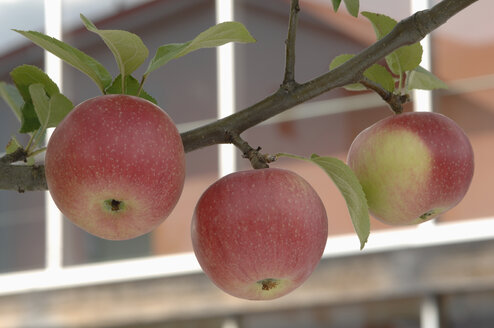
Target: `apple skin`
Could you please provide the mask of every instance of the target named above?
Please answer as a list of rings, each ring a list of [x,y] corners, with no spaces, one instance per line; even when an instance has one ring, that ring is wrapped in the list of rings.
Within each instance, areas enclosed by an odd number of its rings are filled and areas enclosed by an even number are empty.
[[[347,162],[356,174],[366,195],[370,212],[374,217],[385,223],[392,225],[407,225],[421,223],[438,216],[453,207],[461,201],[469,188],[474,172],[474,157],[472,147],[467,137],[460,127],[451,119],[441,114],[428,112],[413,112],[395,115],[384,119],[367,128],[356,137],[349,150]]]
[[[165,220],[175,206],[182,192],[185,175],[185,159],[183,146],[178,130],[170,118],[162,109],[150,102],[141,98],[125,95],[104,95],[87,100],[75,107],[55,129],[48,143],[45,160],[45,170],[48,187],[55,204],[66,217],[78,226],[92,234],[105,239],[116,240],[131,239],[149,232]]]
[[[323,203],[313,188],[300,176],[288,170],[272,168],[235,172],[222,178],[210,186],[200,198],[196,206],[192,221],[191,233],[194,252],[205,274],[221,289],[227,293],[240,298],[252,300],[267,300],[277,298],[287,294],[302,284],[314,270],[320,260],[326,243],[328,232],[328,225],[326,213]]]

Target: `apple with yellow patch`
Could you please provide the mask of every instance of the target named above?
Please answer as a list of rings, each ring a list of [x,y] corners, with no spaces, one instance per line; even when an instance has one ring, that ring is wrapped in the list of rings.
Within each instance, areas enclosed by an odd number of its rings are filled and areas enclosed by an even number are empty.
[[[474,173],[474,157],[472,147],[465,133],[453,120],[439,113],[423,112],[412,112],[399,114],[383,119],[361,132],[354,140],[349,150],[347,161],[349,166],[353,169],[361,184],[366,195],[371,214],[382,222],[393,225],[405,225],[421,223],[436,217],[453,207],[461,201],[469,188]]]

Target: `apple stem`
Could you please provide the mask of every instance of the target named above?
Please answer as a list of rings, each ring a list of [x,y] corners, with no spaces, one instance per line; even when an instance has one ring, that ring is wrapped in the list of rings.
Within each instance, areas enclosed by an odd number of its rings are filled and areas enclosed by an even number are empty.
[[[276,279],[272,278],[266,278],[268,279],[264,279],[257,282],[262,285],[262,290],[268,291],[276,287],[279,283],[280,282]]]
[[[124,209],[124,203],[121,201],[114,199],[108,199],[104,201],[105,207],[111,211],[112,212],[118,212]]]
[[[230,136],[229,141],[242,151],[243,157],[249,159],[253,168],[256,169],[267,168],[269,167],[268,163],[273,162],[276,158],[267,154],[260,154],[261,147],[253,148],[246,141],[241,138],[239,134],[231,132],[229,136]]]

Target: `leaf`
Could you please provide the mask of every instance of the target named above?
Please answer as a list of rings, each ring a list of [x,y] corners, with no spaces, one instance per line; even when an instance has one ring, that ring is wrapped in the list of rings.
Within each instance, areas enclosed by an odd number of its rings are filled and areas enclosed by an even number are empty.
[[[36,114],[43,130],[46,128],[46,124],[49,118],[49,102],[50,98],[46,94],[44,86],[39,83],[29,85],[29,90]]]
[[[416,89],[430,90],[437,89],[447,89],[448,85],[437,77],[434,74],[420,66],[413,70],[408,73],[407,83],[407,87],[409,90]]]
[[[334,11],[337,12],[341,3],[341,0],[332,0],[332,3]]]
[[[73,108],[74,106],[70,100],[60,93],[55,94],[49,98],[46,94],[42,84],[32,84],[29,88],[33,102],[35,111],[41,124],[41,128],[44,130],[51,127],[56,127]]]
[[[74,107],[73,103],[66,97],[63,94],[59,93],[54,95],[50,98],[49,105],[49,116],[46,125],[47,128],[56,127],[66,116]]]
[[[392,93],[395,89],[395,81],[393,77],[389,71],[383,66],[378,64],[374,64],[364,72],[364,76],[368,79],[378,84],[388,91]]]
[[[393,77],[389,71],[383,66],[378,64],[375,64],[365,70],[363,75],[368,79],[378,84],[388,91],[393,92],[395,88],[395,82]],[[339,66],[353,57],[355,56],[351,54],[344,54],[336,57],[333,60],[330,64],[330,69],[333,69]],[[347,85],[344,88],[351,91],[359,91],[367,89],[363,85],[359,83]]]
[[[40,127],[34,137],[33,146],[38,146],[45,134],[47,128],[52,127],[56,127],[61,120],[68,114],[73,107],[72,102],[62,94],[58,93],[50,97],[48,97],[42,84],[37,83],[29,86],[29,89],[36,114],[40,123]]]
[[[22,146],[17,139],[13,136],[12,136],[8,143],[6,147],[6,154],[10,154],[16,151],[17,149],[22,148]]]
[[[125,76],[125,92],[122,92],[122,86],[121,75],[119,75],[112,84],[106,91],[107,94],[121,94],[123,93],[129,95],[137,96],[138,92],[139,92],[140,84],[134,77],[130,76]],[[140,90],[139,97],[147,100],[157,104],[157,101],[153,97],[143,90]]]
[[[158,68],[164,65],[169,61],[183,56],[193,51],[206,48],[216,47],[231,42],[239,42],[246,43],[255,42],[255,40],[242,23],[236,22],[224,22],[209,28],[201,33],[192,40],[184,43],[176,43],[164,45],[158,48],[156,53],[150,62],[144,75],[147,75]]]
[[[93,80],[98,86],[102,92],[112,81],[112,77],[102,64],[90,56],[64,42],[35,31],[28,31],[14,30],[30,40],[37,45],[55,55],[68,64],[81,71]]]
[[[391,71],[396,75],[400,75],[407,71],[415,69],[421,62],[423,50],[421,45],[418,42],[411,45],[402,47],[394,51],[390,54],[386,56],[386,61]],[[392,18],[385,15],[368,12],[362,12],[361,14],[371,22],[374,28],[378,41],[386,35],[397,25],[397,21]]]
[[[327,157],[321,157],[315,154],[311,156],[311,161],[319,166],[328,174],[340,191],[346,202],[352,221],[355,230],[360,241],[360,248],[363,249],[370,233],[370,222],[368,208],[366,198],[361,185],[353,171],[343,162],[337,158]]]
[[[39,68],[35,66],[31,65],[22,65],[13,69],[10,73],[11,77],[13,81],[20,93],[25,102],[31,101],[31,97],[29,89],[30,85],[38,83],[42,85],[48,94],[48,95],[52,95],[60,92],[58,87],[55,82],[52,81],[48,75]]]
[[[21,127],[19,131],[19,133],[28,133],[33,132],[39,129],[41,125],[37,116],[36,112],[35,112],[33,103],[30,99],[30,101],[24,103],[24,104],[21,109]]]
[[[363,249],[370,233],[370,222],[367,201],[362,187],[353,171],[343,162],[337,158],[327,157],[323,157],[313,154],[310,159],[295,155],[281,153],[276,156],[283,156],[312,162],[322,168],[335,184],[340,191],[346,202],[352,221],[355,230],[360,241],[360,249]]]
[[[8,105],[11,109],[20,122],[22,117],[21,109],[24,103],[24,101],[18,90],[14,85],[8,84],[4,82],[0,82],[0,95]]]
[[[357,17],[359,12],[359,0],[344,0],[345,5],[347,9],[347,10],[352,16]]]
[[[397,25],[397,21],[390,17],[383,14],[379,14],[365,11],[360,13],[365,17],[371,22],[375,32],[378,40],[382,39],[386,35]]]
[[[399,75],[407,71],[410,71],[418,67],[422,59],[423,48],[420,43],[416,43],[411,45],[401,47],[386,57],[386,61],[390,69],[394,74]]]
[[[120,73],[123,77],[129,75],[133,72],[145,61],[148,56],[149,52],[139,36],[130,32],[121,30],[100,30],[87,18],[81,14],[80,16],[86,28],[90,31],[99,35],[111,51],[113,54],[118,65]]]

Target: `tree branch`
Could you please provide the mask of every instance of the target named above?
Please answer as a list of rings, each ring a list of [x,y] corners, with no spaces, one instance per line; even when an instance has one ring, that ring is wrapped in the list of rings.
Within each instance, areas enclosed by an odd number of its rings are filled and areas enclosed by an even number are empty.
[[[419,12],[399,22],[390,33],[343,64],[332,70],[310,81],[296,86],[289,92],[281,88],[273,94],[253,105],[232,115],[198,128],[183,133],[182,138],[186,152],[212,145],[222,143],[228,143],[225,137],[227,131],[233,131],[239,134],[252,127],[297,105],[335,88],[360,81],[363,77],[363,71],[398,48],[418,42],[424,37],[459,12],[478,0],[444,0],[430,9]]]
[[[298,18],[298,12],[300,11],[299,2],[298,0],[291,0],[289,21],[288,34],[287,38],[285,42],[286,46],[285,71],[284,79],[282,85],[286,90],[291,90],[296,83],[295,80],[295,46],[296,34]]]
[[[302,84],[294,84],[291,90],[281,87],[273,94],[251,106],[230,116],[181,134],[184,147],[186,152],[217,144],[232,142],[231,135],[239,135],[246,130],[286,110],[326,92],[338,87],[357,82],[363,79],[363,71],[398,48],[415,43],[443,24],[450,18],[477,0],[444,0],[429,10],[421,11],[399,22],[389,34],[340,66],[312,80]],[[47,188],[45,179],[43,166],[34,166],[30,167],[5,163],[2,158],[0,162],[0,189],[17,190],[43,190]],[[294,55],[293,51],[295,35],[293,29],[296,25],[296,11],[290,13],[291,20],[287,45],[287,58],[285,80],[289,80],[293,77]],[[295,5],[298,1],[293,0],[291,6]]]

